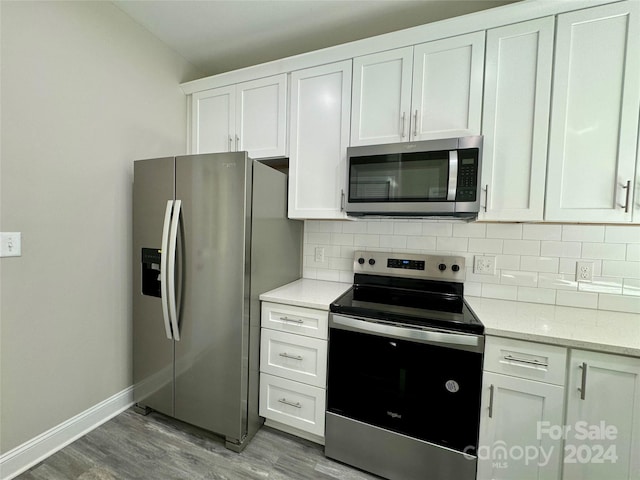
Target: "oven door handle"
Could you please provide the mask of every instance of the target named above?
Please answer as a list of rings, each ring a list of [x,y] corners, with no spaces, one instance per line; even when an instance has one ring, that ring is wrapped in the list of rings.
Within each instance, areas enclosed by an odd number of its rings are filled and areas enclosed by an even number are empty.
[[[484,348],[484,339],[482,335],[450,332],[444,332],[440,331],[406,327],[374,322],[362,319],[335,314],[331,314],[331,320],[330,327],[380,335],[404,339],[411,341],[440,345],[458,349],[476,351],[482,352]]]

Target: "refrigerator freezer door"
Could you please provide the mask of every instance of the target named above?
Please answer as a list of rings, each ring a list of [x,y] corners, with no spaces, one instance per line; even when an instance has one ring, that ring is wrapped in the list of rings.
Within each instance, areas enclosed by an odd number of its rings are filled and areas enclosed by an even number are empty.
[[[239,443],[246,433],[247,364],[243,354],[248,349],[248,271],[251,207],[251,165],[245,152],[176,157],[176,200],[182,200],[182,262],[182,292],[179,312],[180,340],[176,341],[175,404],[175,417],[184,421],[226,436],[228,443]]]
[[[133,216],[133,360],[134,401],[169,415],[173,415],[173,340],[168,339],[163,318],[162,299],[157,296],[143,294],[142,285],[142,248],[161,251],[164,219],[167,203],[174,199],[174,157],[134,161]]]

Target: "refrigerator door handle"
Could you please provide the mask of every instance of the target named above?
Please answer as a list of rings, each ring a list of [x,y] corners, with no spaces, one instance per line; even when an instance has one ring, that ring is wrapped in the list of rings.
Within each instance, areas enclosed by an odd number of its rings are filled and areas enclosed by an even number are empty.
[[[172,339],[172,337],[169,315],[168,297],[167,292],[168,288],[167,283],[167,261],[169,238],[171,220],[171,216],[173,208],[173,201],[169,200],[166,207],[162,234],[161,247],[161,264],[160,268],[161,282],[161,299],[164,324],[166,335],[168,339]]]
[[[180,337],[178,323],[175,277],[177,241],[179,227],[181,206],[182,200],[176,200],[174,204],[169,237],[168,264],[168,296],[169,314],[174,340],[179,341]]]

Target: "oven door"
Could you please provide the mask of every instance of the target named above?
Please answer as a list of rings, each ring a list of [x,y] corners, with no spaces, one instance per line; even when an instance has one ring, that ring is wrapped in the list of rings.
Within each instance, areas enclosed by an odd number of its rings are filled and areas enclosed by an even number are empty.
[[[477,454],[484,340],[482,335],[426,330],[366,320],[361,318],[331,314],[330,326],[327,411],[338,415],[471,455]]]

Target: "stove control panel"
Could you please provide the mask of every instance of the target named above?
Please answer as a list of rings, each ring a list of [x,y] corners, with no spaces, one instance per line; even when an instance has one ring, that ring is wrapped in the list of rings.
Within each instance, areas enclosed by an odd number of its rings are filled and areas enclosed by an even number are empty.
[[[457,282],[463,282],[465,278],[465,258],[461,256],[414,254],[386,252],[356,251],[354,255],[354,273],[378,275],[385,275],[439,280]]]

